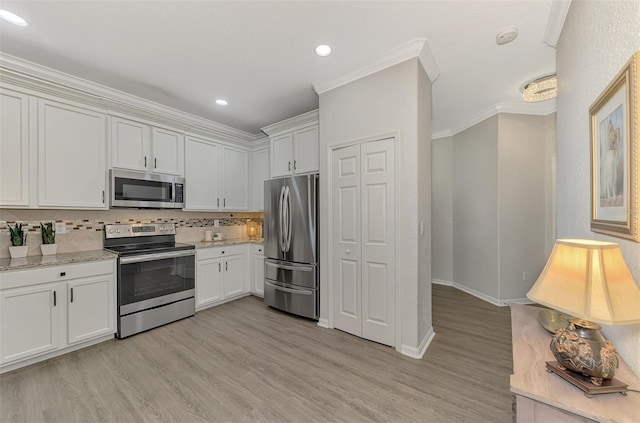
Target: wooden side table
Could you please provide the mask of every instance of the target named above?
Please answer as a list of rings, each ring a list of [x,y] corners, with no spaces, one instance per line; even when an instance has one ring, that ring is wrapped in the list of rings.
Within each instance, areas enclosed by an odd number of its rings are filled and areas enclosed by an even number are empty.
[[[549,348],[551,336],[540,324],[537,318],[540,308],[526,305],[511,304],[513,359],[513,374],[510,381],[510,390],[516,395],[517,407],[517,423],[537,422],[546,423],[560,422],[564,423],[577,422],[624,422],[637,423],[640,415],[640,392],[630,392],[625,396],[618,393],[600,395],[589,398],[580,390],[556,375],[546,371],[545,362],[555,360]],[[627,383],[630,389],[640,390],[640,381],[621,359],[615,377]]]

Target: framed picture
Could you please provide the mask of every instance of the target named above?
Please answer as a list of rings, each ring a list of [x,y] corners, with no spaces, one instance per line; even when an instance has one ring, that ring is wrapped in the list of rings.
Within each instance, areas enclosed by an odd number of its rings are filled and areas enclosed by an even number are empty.
[[[639,117],[640,97],[639,93],[640,77],[638,73],[638,65],[640,61],[640,51],[637,51],[599,97],[595,101],[590,108],[591,176],[591,231],[603,233],[640,242],[640,235],[638,229],[639,174],[640,170],[639,159]]]

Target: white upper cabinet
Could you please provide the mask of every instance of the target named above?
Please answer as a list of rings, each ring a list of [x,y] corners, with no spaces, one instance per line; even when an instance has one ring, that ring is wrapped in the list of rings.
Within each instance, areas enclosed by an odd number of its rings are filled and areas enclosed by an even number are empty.
[[[249,152],[242,149],[225,146],[217,143],[188,136],[185,142],[185,210],[217,211],[228,210],[249,210]]]
[[[116,117],[112,117],[111,124],[111,135],[112,167],[142,171],[147,171],[150,158],[150,129],[148,125]]]
[[[252,152],[252,201],[251,210],[256,211],[264,211],[264,182],[270,179],[269,164],[269,148],[265,148]]]
[[[183,135],[177,132],[161,128],[154,127],[141,123],[118,117],[112,117],[111,134],[112,167],[117,168],[182,176],[184,172],[183,165],[184,161],[183,152]]]
[[[316,172],[319,170],[318,153],[319,146],[318,131],[318,125],[315,125],[298,130],[293,133],[293,153],[293,173],[295,174]]]
[[[91,110],[43,99],[38,99],[38,207],[106,209],[106,115]]]
[[[154,127],[152,130],[152,143],[153,163],[149,163],[151,172],[180,175],[184,175],[183,165],[184,161],[183,152],[183,136],[176,132],[164,129]]]
[[[220,147],[216,144],[188,137],[185,141],[185,209],[192,210],[217,210],[219,207],[219,177]]]
[[[277,177],[292,175],[293,145],[293,134],[290,133],[270,138],[271,148],[271,177]]]
[[[25,207],[29,205],[29,100],[27,95],[0,87],[0,206]]]
[[[262,128],[264,132],[268,134],[270,139],[270,170],[272,178],[308,173],[318,172],[319,168],[318,158],[319,152],[318,111],[314,111]]]
[[[249,153],[245,150],[236,149],[224,146],[222,152],[222,161],[221,165],[222,173],[222,208],[226,210],[249,210],[249,182],[248,178],[249,170],[248,166],[249,162]]]

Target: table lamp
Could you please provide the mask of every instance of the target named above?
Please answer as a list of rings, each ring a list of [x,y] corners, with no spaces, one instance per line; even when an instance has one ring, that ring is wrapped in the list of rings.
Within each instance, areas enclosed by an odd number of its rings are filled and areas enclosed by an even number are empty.
[[[556,243],[543,271],[527,295],[530,300],[572,316],[567,327],[556,331],[549,346],[558,363],[547,362],[547,368],[590,394],[626,391],[626,385],[612,378],[618,365],[618,357],[612,344],[601,335],[598,323],[610,325],[640,324],[640,289],[631,275],[618,244],[592,240],[570,239],[559,239]]]

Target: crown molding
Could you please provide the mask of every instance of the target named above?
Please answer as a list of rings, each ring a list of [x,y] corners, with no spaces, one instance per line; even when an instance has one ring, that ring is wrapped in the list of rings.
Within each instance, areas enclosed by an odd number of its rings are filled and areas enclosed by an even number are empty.
[[[185,132],[191,132],[226,141],[247,145],[262,137],[262,134],[253,134],[188,113],[108,87],[0,52],[0,81],[31,90],[37,93],[52,95],[96,107],[113,114],[122,114],[163,124],[179,129]]]
[[[537,115],[546,116],[556,111],[556,99],[535,103],[513,103],[505,102],[492,105],[482,110],[473,116],[468,120],[458,124],[452,128],[433,132],[432,135],[432,140],[453,136],[491,117],[499,113],[507,113],[529,115]]]
[[[543,42],[551,47],[556,48],[567,14],[571,4],[571,0],[556,0],[552,2],[550,11],[545,32],[543,36]]]
[[[261,128],[261,130],[269,136],[277,135],[282,132],[285,132],[300,126],[318,124],[319,114],[318,108],[309,112],[284,120]]]
[[[364,62],[348,69],[341,75],[317,81],[312,84],[315,90],[318,95],[375,73],[405,61],[416,57],[420,60],[432,83],[433,83],[440,73],[439,68],[425,38],[418,38],[405,43],[394,49],[390,50],[378,57]]]

